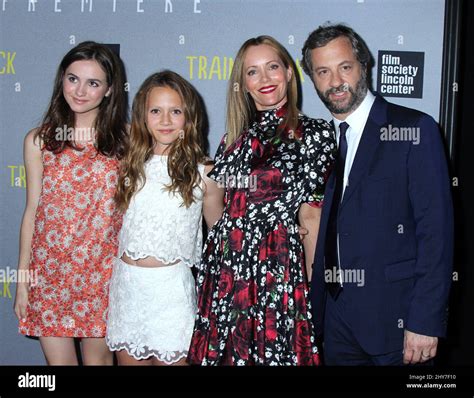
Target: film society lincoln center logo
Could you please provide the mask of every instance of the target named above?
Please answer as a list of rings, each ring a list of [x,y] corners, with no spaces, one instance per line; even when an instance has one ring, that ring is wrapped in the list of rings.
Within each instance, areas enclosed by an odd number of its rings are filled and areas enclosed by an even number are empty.
[[[397,97],[422,98],[423,92],[424,60],[424,52],[392,51],[378,51],[378,58],[377,77],[378,87],[377,91],[384,97]]]

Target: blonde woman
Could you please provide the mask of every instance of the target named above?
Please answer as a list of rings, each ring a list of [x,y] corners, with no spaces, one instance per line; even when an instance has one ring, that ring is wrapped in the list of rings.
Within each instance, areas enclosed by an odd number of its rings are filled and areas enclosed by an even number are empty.
[[[326,174],[332,162],[335,145],[332,128],[324,121],[311,119],[301,114],[297,108],[296,70],[289,54],[274,38],[261,36],[245,42],[237,54],[229,85],[227,111],[227,132],[216,154],[215,166],[209,176],[225,185],[225,209],[222,218],[210,231],[204,250],[204,260],[198,276],[198,313],[189,356],[189,363],[208,365],[316,365],[320,361],[314,339],[308,295],[308,279],[314,254]],[[304,249],[298,234],[297,221],[310,232],[303,241]]]

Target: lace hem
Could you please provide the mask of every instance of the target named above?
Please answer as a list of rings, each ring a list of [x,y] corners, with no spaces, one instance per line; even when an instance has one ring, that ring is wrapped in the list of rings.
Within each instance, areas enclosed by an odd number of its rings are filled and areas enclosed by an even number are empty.
[[[171,265],[178,260],[182,262],[186,265],[191,268],[199,265],[199,263],[191,259],[180,256],[174,256],[170,259],[166,259],[158,255],[150,253],[138,253],[132,252],[126,249],[121,249],[118,254],[118,258],[121,258],[123,254],[125,254],[134,261],[146,258],[147,257],[153,257],[159,261],[166,265]]]
[[[110,351],[117,351],[124,350],[132,357],[137,360],[141,360],[148,359],[153,356],[162,362],[167,363],[165,364],[170,365],[179,361],[183,358],[187,357],[189,351],[162,351],[154,349],[150,349],[149,347],[125,342],[113,344],[107,339],[107,345]]]

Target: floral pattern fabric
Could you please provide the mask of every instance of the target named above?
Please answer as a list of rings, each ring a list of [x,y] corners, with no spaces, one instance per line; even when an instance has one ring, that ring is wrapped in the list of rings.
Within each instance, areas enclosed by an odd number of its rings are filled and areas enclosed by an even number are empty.
[[[20,333],[32,336],[83,337],[104,337],[108,303],[108,288],[118,243],[118,233],[121,226],[122,218],[115,206],[113,197],[115,193],[118,177],[119,160],[99,154],[92,143],[86,143],[82,151],[68,148],[57,154],[44,150],[42,154],[43,166],[43,185],[36,213],[30,260],[30,269],[35,277],[29,291],[26,320],[20,322]]]
[[[327,122],[299,115],[297,130],[276,131],[284,119],[286,108],[281,108],[258,113],[256,122],[225,150],[225,135],[217,151],[214,168],[208,176],[226,185],[224,214],[209,232],[205,246],[202,264],[197,276],[198,290],[198,311],[188,359],[189,363],[207,365],[318,365],[319,357],[313,332],[303,249],[297,226],[297,216],[300,206],[305,203],[320,207],[322,203],[325,182],[334,158],[336,146],[332,128]]]

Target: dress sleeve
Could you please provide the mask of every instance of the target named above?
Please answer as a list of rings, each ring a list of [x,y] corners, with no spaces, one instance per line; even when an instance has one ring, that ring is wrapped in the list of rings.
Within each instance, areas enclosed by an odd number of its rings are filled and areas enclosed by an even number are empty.
[[[307,203],[315,207],[322,207],[325,187],[326,182],[333,165],[335,159],[336,147],[337,149],[333,128],[329,123],[321,119],[308,119],[305,124],[303,140],[305,154],[304,155],[304,181],[305,179],[304,189],[305,189],[303,202]]]
[[[216,181],[221,173],[222,166],[224,155],[224,153],[226,149],[227,133],[222,137],[222,138],[220,143],[216,151],[214,158],[214,166],[212,170],[207,174],[208,177]]]

